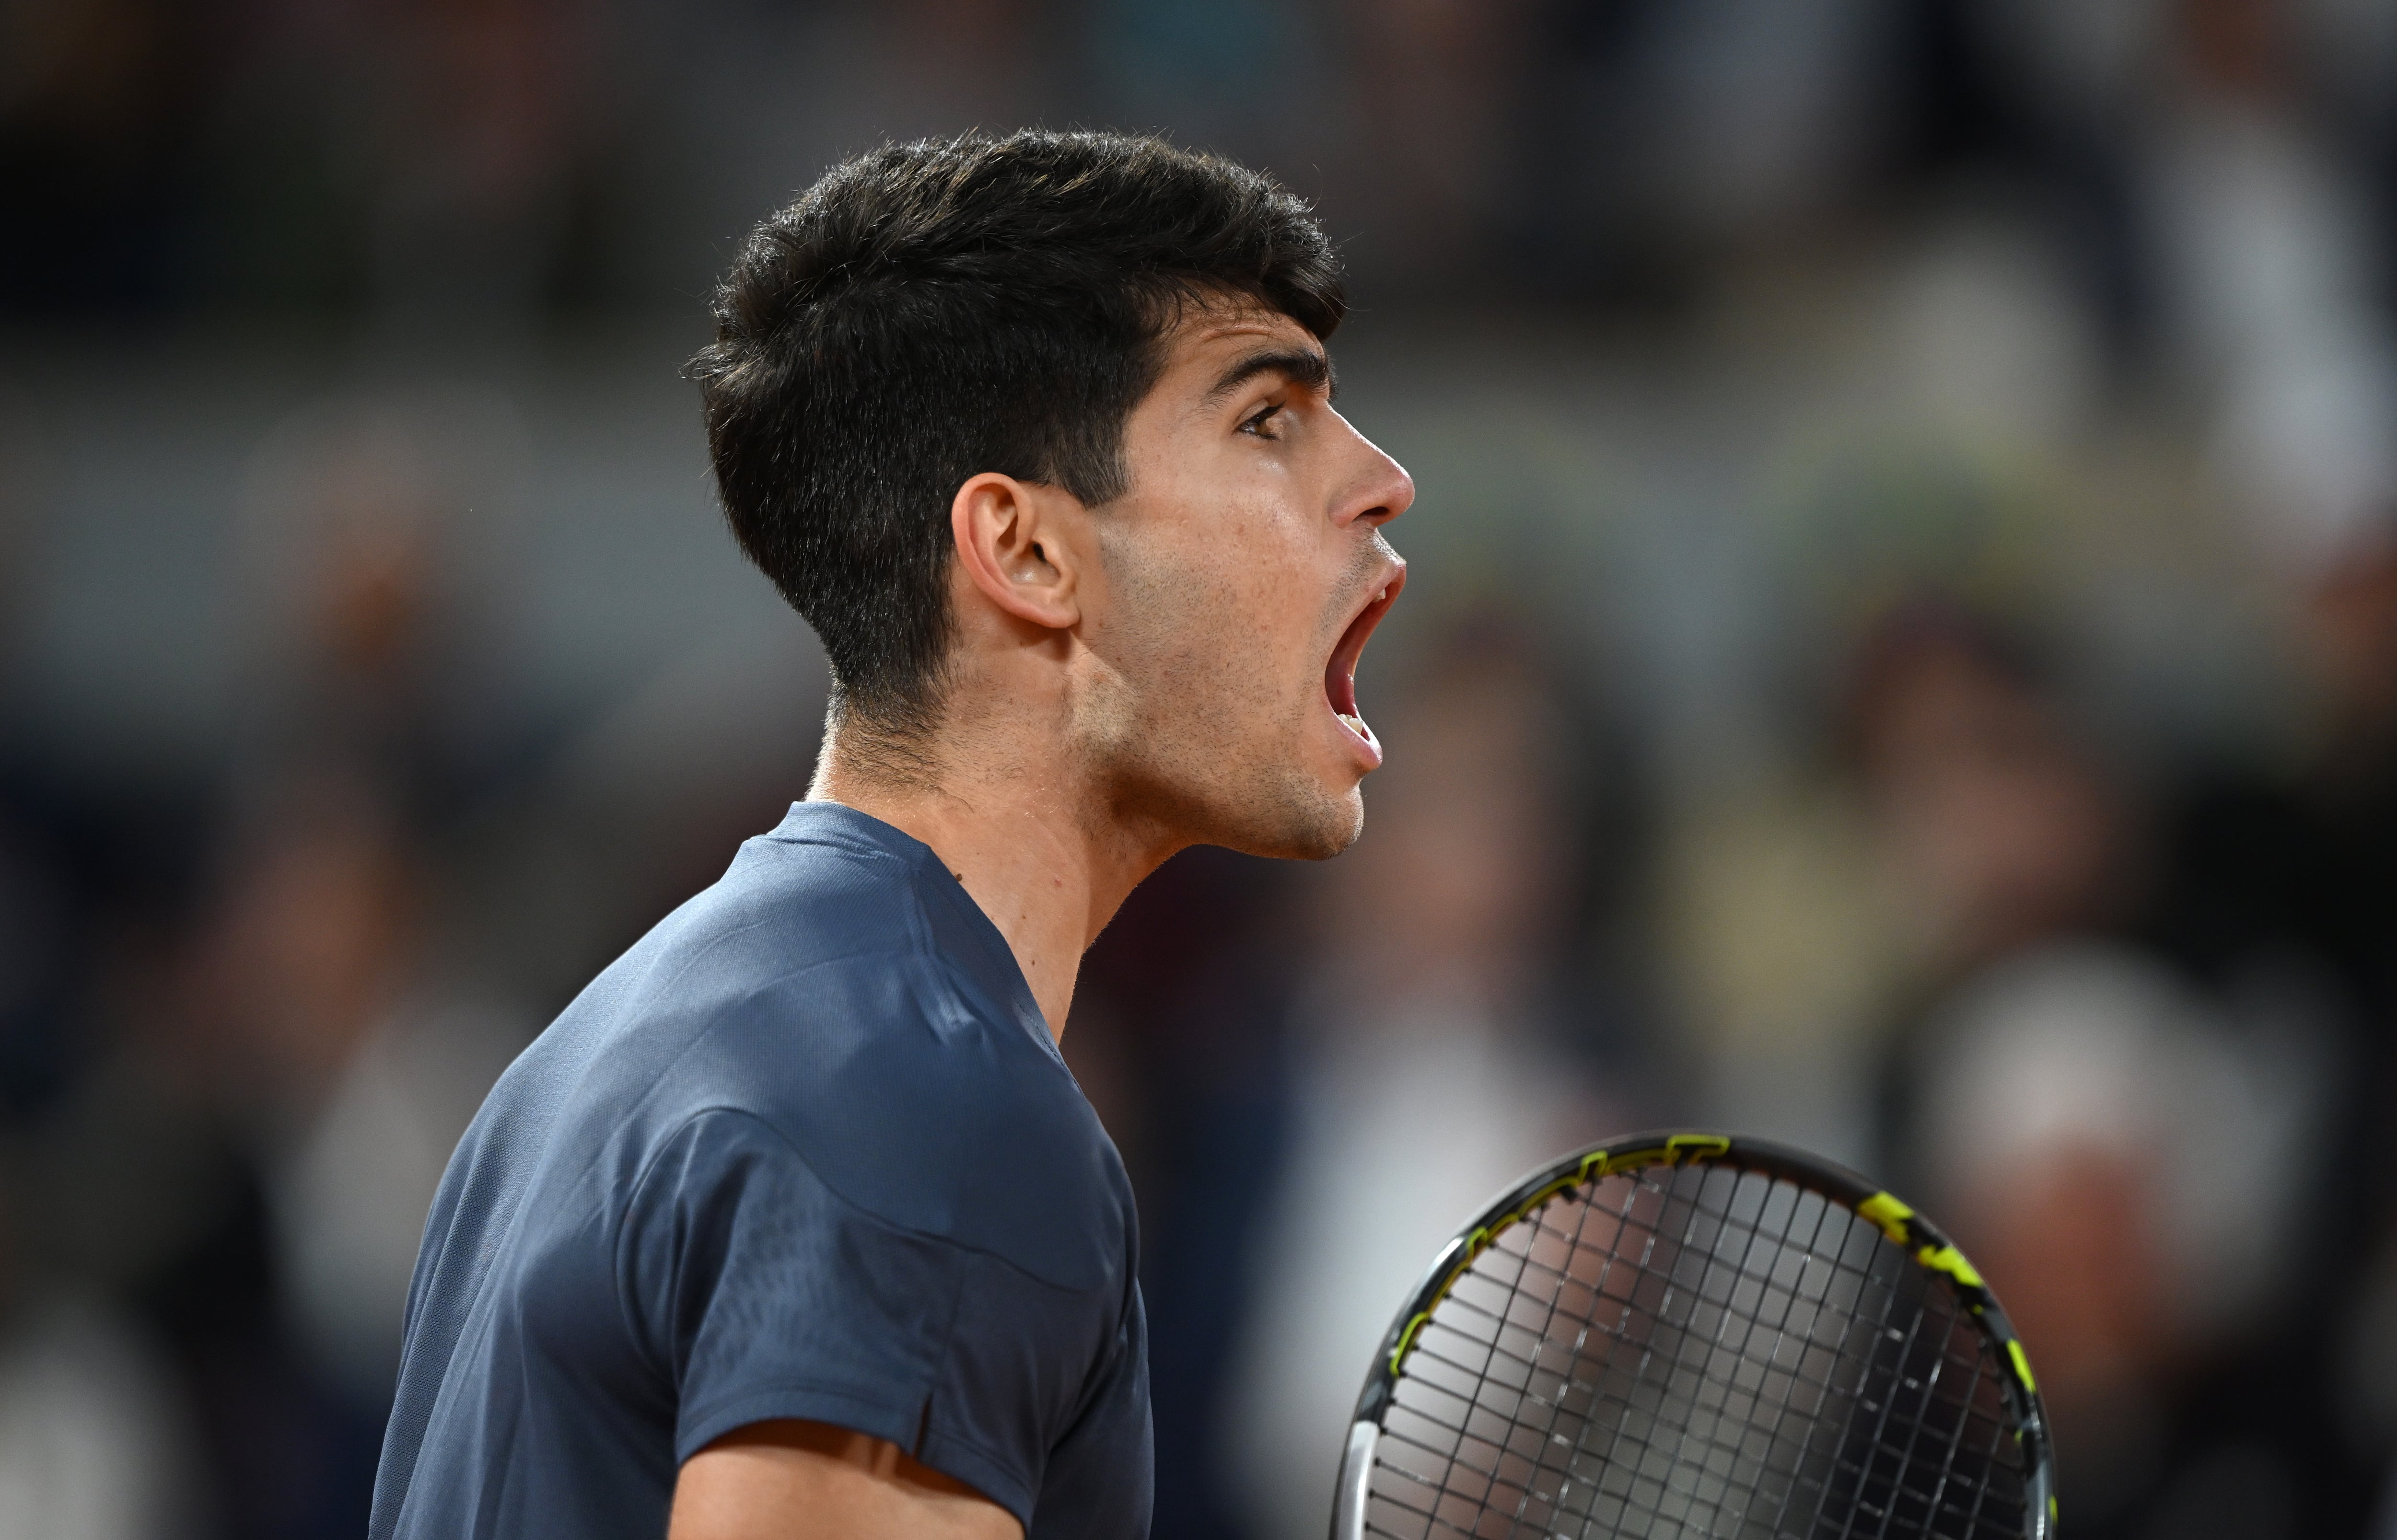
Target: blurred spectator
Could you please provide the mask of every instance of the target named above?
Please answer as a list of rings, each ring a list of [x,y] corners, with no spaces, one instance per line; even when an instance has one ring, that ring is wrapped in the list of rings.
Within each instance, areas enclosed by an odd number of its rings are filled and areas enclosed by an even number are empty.
[[[442,0],[371,12],[370,31],[356,41],[379,77],[372,137],[381,195],[370,212],[375,288],[389,325],[403,338],[431,326],[520,328],[537,315],[561,261],[578,155],[591,133],[583,78],[591,64],[584,9],[565,0]]]
[[[2377,1150],[2397,1086],[2397,344],[2386,273],[2389,210],[2371,180],[2389,131],[2339,96],[2372,60],[2385,73],[2392,42],[2387,19],[2337,7],[2214,3],[2185,6],[2178,96],[2158,165],[2186,328],[2223,382],[2213,451],[2291,618],[2298,743],[2282,763],[2196,766],[2175,807],[2151,928],[2192,975],[2246,1010],[2305,1024],[2330,1045],[2340,1091],[2323,1110],[2298,1212],[2315,1220],[2297,1231],[2297,1268],[2272,1346],[2300,1394],[2321,1399],[2323,1481],[2342,1490],[2397,1446],[2397,1407],[2383,1391],[2388,1340],[2377,1324],[2396,1310],[2397,1193]]]
[[[488,388],[418,388],[339,395],[315,403],[277,423],[252,456],[243,492],[240,561],[245,768],[269,777],[296,766],[362,777],[437,837],[528,768],[533,744],[514,700],[502,587],[522,544],[526,445],[512,402]]]
[[[198,207],[190,127],[206,100],[213,60],[196,10],[168,0],[104,0],[99,4],[25,3],[0,12],[0,185],[7,186],[17,237],[0,243],[0,309],[21,314],[60,306],[138,313],[189,301],[200,277],[194,260],[206,210]]]
[[[1339,187],[1342,213],[1368,228],[1387,284],[1415,290],[1499,257],[1517,190],[1510,170],[1523,128],[1517,90],[1536,41],[1535,7],[1522,0],[1404,0],[1400,3],[1348,0],[1327,10],[1333,32],[1316,46],[1354,74],[1356,114]]]
[[[1872,629],[1854,662],[1845,710],[1847,746],[1892,883],[1916,933],[1922,967],[1935,979],[1954,978],[2052,936],[2093,929],[2122,914],[2130,852],[2119,803],[2019,645],[1964,610],[1931,599],[1900,606]]]
[[[2049,942],[1982,972],[1940,1006],[1917,1050],[1910,1172],[1989,1279],[2029,1344],[2058,1440],[2059,1486],[2072,1493],[2075,1532],[2093,1535],[2265,1537],[2353,1531],[2352,1493],[2324,1480],[2341,1463],[2323,1457],[2320,1413],[2280,1375],[2253,1373],[2243,1355],[2276,1332],[2291,1289],[2299,1221],[2282,1189],[2318,1157],[2307,1145],[2325,1087],[2312,1046],[2243,1033],[2156,961],[2119,944]]]
[[[124,960],[128,935],[156,923],[159,899],[183,852],[155,814],[174,800],[154,776],[103,772],[85,757],[24,666],[30,609],[37,602],[42,500],[57,473],[20,396],[0,388],[0,1533],[93,1536],[196,1536],[205,1490],[187,1409],[167,1356],[136,1317],[60,1240],[60,1211],[70,1199],[52,1146],[114,1053],[114,965]]]
[[[428,875],[394,816],[354,786],[332,783],[277,791],[271,816],[240,837],[208,948],[207,1000],[229,1109],[249,1128],[262,1160],[280,1289],[307,1357],[372,1422],[397,1372],[400,1320],[423,1217],[450,1152],[491,1082],[529,1035],[511,1016],[459,992],[427,967]]]
[[[1959,610],[1922,608],[1895,613],[1861,649],[1849,699],[1850,747],[1894,874],[1927,937],[1922,999],[1892,1042],[1890,1173],[1948,1218],[2037,1348],[2059,1441],[2059,1480],[2075,1493],[2075,1529],[2104,1535],[2322,1533],[2357,1520],[2299,1374],[2256,1372],[2283,1362],[2286,1308],[2307,1262],[2293,1251],[2308,1218],[2275,1185],[2319,1185],[2332,1154],[2314,1140],[2342,1061],[2315,1024],[2232,1000],[2227,1013],[2125,937],[2136,916],[2138,828],[2055,693],[2019,648]]]
[[[502,676],[490,658],[472,659],[460,525],[485,538],[504,520],[494,501],[470,511],[454,488],[477,469],[474,438],[425,439],[435,415],[328,407],[272,435],[251,477],[250,711],[217,829],[214,871],[153,983],[119,1003],[131,1016],[122,1051],[49,1134],[57,1250],[86,1274],[141,1302],[175,1356],[202,1431],[208,1499],[193,1510],[197,1532],[299,1540],[362,1526],[397,1354],[402,1309],[424,1212],[454,1142],[526,1030],[459,971],[445,939],[452,845],[498,781],[487,703]],[[475,421],[485,439],[505,422],[488,413]],[[92,1213],[113,1214],[112,1234],[95,1235]]]
[[[2064,743],[2064,726],[2021,677],[2029,659],[1984,615],[2052,616],[2057,609],[2059,519],[2034,495],[2025,457],[1967,452],[1970,434],[2021,434],[2039,418],[2018,397],[2079,388],[2042,346],[2031,369],[1992,368],[1991,330],[2019,334],[2045,318],[2054,297],[2039,288],[1994,305],[1968,259],[1948,293],[1934,337],[1898,339],[1918,358],[1906,402],[1886,407],[1910,432],[1868,420],[1810,450],[1780,511],[1777,650],[1761,668],[1759,712],[1781,729],[1766,751],[1709,769],[1677,797],[1665,907],[1682,1020],[1707,1074],[1710,1118],[1872,1167],[1877,1073],[1893,1024],[1957,972],[2053,924],[2076,922],[2107,904],[2122,852],[2090,844],[2093,834],[2112,839],[2105,790]]]
[[[2293,1170],[2291,1272],[2268,1343],[2287,1399],[2310,1405],[2328,1490],[2346,1492],[2397,1447],[2397,1406],[2386,1390],[2397,1296],[2397,1192],[2381,1148],[2397,1084],[2397,542],[2376,531],[2348,541],[2328,559],[2297,573],[2297,659],[2305,701],[2303,751],[2280,767],[2207,768],[2190,778],[2173,812],[2150,927],[2159,943],[2194,976],[2246,1014],[2279,1024],[2279,1035],[2319,1041],[2336,1077],[2308,1140],[2307,1160]]]
[[[0,1533],[70,1540],[194,1540],[204,1532],[194,1521],[200,1494],[188,1431],[169,1372],[140,1332],[105,1306],[29,1267],[18,1208],[22,1173],[14,1160],[0,1159]]]

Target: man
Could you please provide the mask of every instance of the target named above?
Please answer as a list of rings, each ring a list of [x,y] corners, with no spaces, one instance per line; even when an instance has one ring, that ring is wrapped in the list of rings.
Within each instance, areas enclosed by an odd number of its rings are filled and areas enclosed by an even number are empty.
[[[1302,206],[1254,172],[1136,138],[1029,133],[886,149],[844,165],[753,234],[718,293],[716,341],[695,360],[720,493],[740,543],[822,636],[837,690],[810,799],[601,975],[502,1079],[453,1158],[426,1229],[370,1533],[393,1537],[1132,1536],[1146,1531],[1151,1453],[1132,1207],[1119,1159],[1057,1055],[1080,957],[1133,886],[1174,851],[1198,842],[1306,859],[1336,854],[1360,831],[1359,781],[1382,757],[1353,698],[1356,659],[1404,576],[1380,529],[1412,501],[1408,476],[1333,410],[1324,342],[1345,312],[1335,256]]]

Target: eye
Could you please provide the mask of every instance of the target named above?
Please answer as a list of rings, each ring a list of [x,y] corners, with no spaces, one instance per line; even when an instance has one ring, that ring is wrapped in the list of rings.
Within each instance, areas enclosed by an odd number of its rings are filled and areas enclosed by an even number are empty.
[[[1275,429],[1274,421],[1286,409],[1281,403],[1273,403],[1263,408],[1241,423],[1239,431],[1267,439],[1278,439],[1279,435]]]

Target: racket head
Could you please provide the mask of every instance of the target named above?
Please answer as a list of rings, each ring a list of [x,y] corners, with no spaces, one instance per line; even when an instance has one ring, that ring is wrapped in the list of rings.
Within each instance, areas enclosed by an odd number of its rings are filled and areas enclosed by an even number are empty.
[[[1534,1172],[1493,1203],[1446,1247],[1386,1332],[1357,1405],[1336,1492],[1332,1540],[1476,1540],[1539,1536],[1667,1540],[2051,1540],[2056,1514],[2051,1440],[2028,1358],[1994,1294],[1949,1239],[1905,1202],[1839,1165],[1772,1142],[1709,1132],[1655,1132],[1592,1145]]]

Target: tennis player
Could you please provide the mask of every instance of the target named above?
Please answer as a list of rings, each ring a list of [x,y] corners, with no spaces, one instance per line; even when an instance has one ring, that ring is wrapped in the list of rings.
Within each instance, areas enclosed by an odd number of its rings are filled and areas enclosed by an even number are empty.
[[[1327,858],[1360,832],[1359,782],[1382,758],[1353,696],[1356,659],[1404,576],[1381,531],[1413,499],[1408,475],[1333,410],[1325,345],[1346,308],[1336,256],[1302,205],[1259,174],[1143,138],[1031,133],[884,149],[840,166],[749,237],[716,296],[716,341],[694,360],[719,490],[738,542],[822,636],[836,690],[809,798],[600,975],[500,1080],[451,1161],[425,1230],[370,1525],[375,1540],[1020,1536],[1121,1540],[1148,1527],[1152,1456],[1133,1207],[1120,1158],[1058,1055],[1080,957],[1132,888],[1175,850],[1203,842],[1276,857]]]

